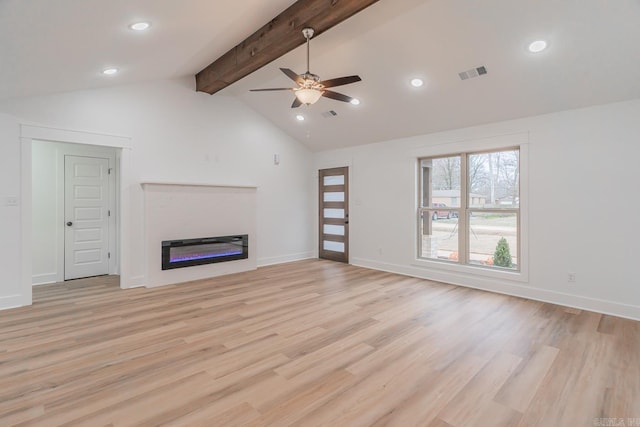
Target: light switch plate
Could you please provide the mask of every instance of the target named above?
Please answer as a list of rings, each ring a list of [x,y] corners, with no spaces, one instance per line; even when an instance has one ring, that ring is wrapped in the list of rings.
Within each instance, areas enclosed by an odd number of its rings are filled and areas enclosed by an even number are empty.
[[[12,196],[8,196],[7,198],[6,196],[5,205],[8,206],[18,206],[18,197]]]

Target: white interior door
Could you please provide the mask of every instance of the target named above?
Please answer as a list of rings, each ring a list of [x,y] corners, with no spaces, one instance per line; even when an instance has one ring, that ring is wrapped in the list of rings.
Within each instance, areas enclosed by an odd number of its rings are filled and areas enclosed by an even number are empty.
[[[109,270],[109,171],[109,161],[105,158],[84,157],[67,155],[65,161],[65,280],[108,274]]]

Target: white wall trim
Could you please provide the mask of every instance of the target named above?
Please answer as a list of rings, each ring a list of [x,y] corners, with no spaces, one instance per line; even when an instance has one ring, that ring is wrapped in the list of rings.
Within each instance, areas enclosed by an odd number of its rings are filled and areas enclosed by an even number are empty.
[[[132,276],[131,259],[130,253],[132,250],[130,246],[122,243],[128,241],[129,231],[133,226],[131,217],[129,214],[133,202],[131,194],[131,189],[134,185],[135,177],[133,163],[133,149],[123,149],[118,152],[120,162],[116,162],[116,167],[119,168],[118,181],[119,196],[116,201],[118,214],[117,218],[119,221],[119,234],[117,237],[118,255],[118,260],[120,272],[120,288],[125,289],[138,286],[136,280],[137,276]]]
[[[629,305],[605,300],[591,298],[543,289],[535,288],[515,283],[510,283],[506,281],[442,271],[395,264],[360,258],[353,258],[351,265],[431,280],[471,288],[544,302],[596,312],[640,321],[640,306]]]
[[[141,287],[145,287],[146,285],[145,275],[140,275],[138,276],[134,276],[130,277],[125,286],[121,283],[121,288],[126,289],[136,288]]]
[[[42,274],[34,275],[32,277],[32,285],[35,286],[47,284],[54,283],[58,282],[58,275],[55,271],[51,273]]]
[[[409,152],[411,157],[428,157],[442,155],[446,155],[458,152],[483,151],[528,144],[530,140],[530,131],[524,129],[523,131],[498,134],[490,134],[469,138],[449,140],[444,140],[436,142],[421,142],[412,146]]]
[[[73,130],[69,130],[40,126],[20,124],[20,134],[22,138],[26,138],[34,140],[41,140],[70,143],[85,144],[118,148],[131,148],[131,138],[122,136],[104,134],[92,132]]]
[[[32,138],[20,138],[21,144],[21,175],[20,179],[21,183],[20,188],[21,194],[20,221],[21,237],[20,242],[21,264],[21,271],[20,280],[22,288],[22,299],[20,304],[9,307],[32,305],[32,250],[31,246],[32,234]]]
[[[16,294],[12,295],[0,297],[0,310],[2,310],[20,307],[26,305],[23,303],[24,295],[20,294]]]
[[[21,196],[20,227],[21,231],[21,283],[22,287],[21,302],[11,307],[32,305],[32,253],[31,249],[32,205],[32,146],[33,140],[38,140],[122,148],[120,169],[121,173],[119,190],[121,199],[118,215],[121,219],[121,226],[117,238],[118,252],[121,262],[120,268],[121,274],[120,287],[125,288],[130,287],[127,274],[128,270],[124,264],[128,261],[122,244],[123,238],[128,232],[128,223],[122,213],[129,210],[128,192],[125,187],[131,173],[131,138],[97,133],[20,124],[21,158]]]
[[[279,256],[259,258],[257,262],[258,267],[261,267],[297,261],[314,258],[316,257],[313,251],[304,252],[298,253]]]
[[[320,170],[347,167],[350,169],[353,167],[353,157],[348,157],[344,159],[324,159],[316,160],[315,165],[315,172],[316,180],[318,177],[318,171]]]
[[[435,260],[423,258],[417,258],[408,265],[423,270],[430,270],[446,272],[454,274],[478,276],[493,280],[504,280],[524,283],[528,283],[528,278],[519,272],[487,267],[476,265],[467,265],[454,262],[444,262],[439,260]]]
[[[206,187],[236,188],[247,189],[258,189],[258,185],[236,185],[226,184],[206,183],[176,182],[157,181],[149,180],[142,180],[140,183],[143,187],[148,186],[173,186]]]

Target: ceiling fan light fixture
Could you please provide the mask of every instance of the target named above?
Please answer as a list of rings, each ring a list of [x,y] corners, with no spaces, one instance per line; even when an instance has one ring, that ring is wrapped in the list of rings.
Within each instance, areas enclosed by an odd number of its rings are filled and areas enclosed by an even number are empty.
[[[311,105],[315,103],[319,100],[322,95],[322,91],[312,88],[301,88],[294,91],[295,95],[298,100],[303,104],[307,105]]]
[[[298,87],[272,88],[260,89],[252,89],[249,91],[294,91],[295,99],[290,108],[297,108],[303,105],[311,105],[315,103],[323,96],[332,99],[344,102],[350,102],[355,105],[359,105],[359,101],[353,98],[329,89],[335,87],[349,84],[361,81],[362,79],[356,75],[342,77],[321,81],[319,76],[310,72],[309,61],[310,38],[313,36],[314,32],[312,28],[303,28],[303,34],[306,38],[307,56],[307,71],[303,74],[299,75],[292,70],[287,68],[280,68],[281,71],[298,85]]]

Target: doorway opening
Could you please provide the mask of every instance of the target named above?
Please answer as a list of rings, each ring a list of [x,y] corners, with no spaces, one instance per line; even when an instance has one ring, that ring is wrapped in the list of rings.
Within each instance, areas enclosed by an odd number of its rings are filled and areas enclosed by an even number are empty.
[[[119,275],[119,217],[119,148],[36,140],[32,140],[32,285],[40,285],[96,276]],[[119,282],[119,278],[111,278],[110,283]]]

